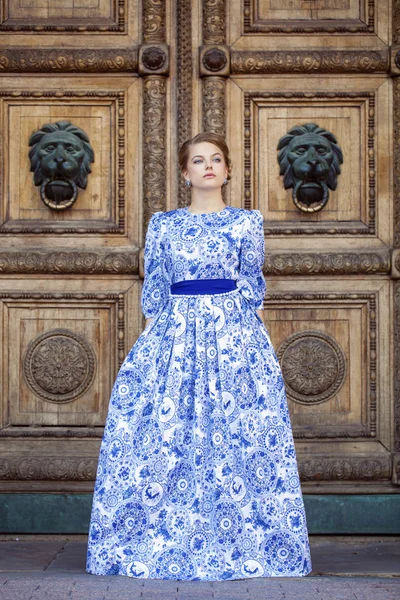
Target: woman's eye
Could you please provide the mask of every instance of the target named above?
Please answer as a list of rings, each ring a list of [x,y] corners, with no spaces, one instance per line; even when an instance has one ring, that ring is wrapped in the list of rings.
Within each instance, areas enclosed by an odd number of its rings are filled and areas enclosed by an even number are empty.
[[[198,164],[202,162],[202,160],[200,159],[196,159],[192,162],[194,162],[194,164]]]
[[[221,162],[221,159],[218,157],[217,157],[213,159],[215,160],[213,161],[220,162]]]

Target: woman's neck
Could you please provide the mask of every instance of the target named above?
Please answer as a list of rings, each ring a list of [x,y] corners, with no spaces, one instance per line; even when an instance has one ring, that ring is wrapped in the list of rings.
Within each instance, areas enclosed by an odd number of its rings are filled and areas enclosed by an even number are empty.
[[[216,212],[222,210],[226,205],[222,198],[222,193],[220,188],[214,190],[210,190],[206,192],[204,190],[200,190],[195,188],[192,189],[191,198],[190,208],[191,212],[205,213],[208,212]]]

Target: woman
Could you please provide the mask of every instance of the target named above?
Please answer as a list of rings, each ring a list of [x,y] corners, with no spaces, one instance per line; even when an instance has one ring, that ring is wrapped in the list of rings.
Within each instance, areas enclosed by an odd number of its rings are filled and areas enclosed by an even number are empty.
[[[263,322],[262,310],[265,287],[263,275],[264,247],[262,213],[224,205],[222,189],[231,175],[229,151],[224,140],[215,134],[203,133],[186,142],[179,151],[180,167],[193,197],[189,207],[154,214],[149,223],[145,247],[145,275],[141,302],[147,325],[122,365],[114,386],[99,459],[89,537],[87,572],[102,575],[115,574],[148,578],[218,580],[265,576],[303,576],[311,571],[308,536],[291,427],[280,368]]]

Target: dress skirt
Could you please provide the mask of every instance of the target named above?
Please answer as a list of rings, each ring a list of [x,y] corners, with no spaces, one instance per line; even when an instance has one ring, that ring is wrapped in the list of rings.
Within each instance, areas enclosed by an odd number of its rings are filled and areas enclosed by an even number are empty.
[[[307,527],[289,415],[281,371],[266,328],[248,301],[235,289],[218,294],[170,295],[162,309],[141,334],[122,365],[113,388],[99,460],[90,527],[87,561],[87,572],[100,575],[120,574],[133,577],[186,580],[222,580],[252,577],[301,576],[311,572]]]

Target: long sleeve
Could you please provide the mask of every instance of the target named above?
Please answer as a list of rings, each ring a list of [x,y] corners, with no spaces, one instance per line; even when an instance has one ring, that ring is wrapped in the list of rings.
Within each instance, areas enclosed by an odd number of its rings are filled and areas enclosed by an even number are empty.
[[[266,289],[266,285],[262,270],[263,268],[265,252],[265,247],[263,227],[263,218],[261,212],[257,210],[249,211],[249,217],[246,225],[241,244],[239,274],[237,286],[244,298],[252,305],[255,310],[263,308],[263,301]]]
[[[168,276],[165,265],[165,253],[163,248],[162,231],[162,218],[164,213],[160,211],[153,214],[149,222],[145,243],[144,258],[144,280],[141,299],[142,310],[145,318],[154,317],[163,307],[168,297],[170,285]]]

